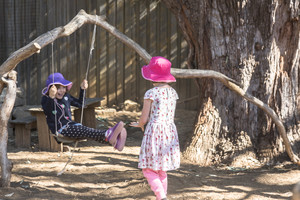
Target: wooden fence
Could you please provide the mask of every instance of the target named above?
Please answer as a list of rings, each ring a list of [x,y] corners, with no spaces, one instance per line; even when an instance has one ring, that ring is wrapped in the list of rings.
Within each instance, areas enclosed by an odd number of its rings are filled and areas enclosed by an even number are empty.
[[[40,35],[59,26],[64,26],[77,14],[80,9],[84,9],[89,14],[105,15],[108,22],[146,49],[153,56],[163,56],[171,60],[173,68],[186,68],[186,62],[188,51],[187,44],[181,33],[174,16],[160,1],[149,0],[33,0],[0,0],[0,64],[8,58],[9,54],[26,45]],[[87,97],[104,97],[103,106],[119,105],[128,99],[141,103],[146,90],[150,88],[151,84],[143,79],[139,69],[146,64],[135,52],[123,44],[103,29],[97,26],[95,44],[88,74],[89,88],[87,92]],[[36,54],[20,63],[16,69],[18,73],[18,86],[24,89],[26,97],[26,104],[40,104],[41,91],[49,74],[55,71],[61,72],[67,79],[73,82],[72,95],[78,95],[79,86],[85,75],[88,61],[94,25],[85,25],[70,36],[58,39],[52,44],[42,49],[40,53]],[[191,99],[178,104],[178,108],[197,109],[199,105],[196,97],[198,92],[193,79],[177,79],[177,82],[171,85],[177,90],[180,100]]]

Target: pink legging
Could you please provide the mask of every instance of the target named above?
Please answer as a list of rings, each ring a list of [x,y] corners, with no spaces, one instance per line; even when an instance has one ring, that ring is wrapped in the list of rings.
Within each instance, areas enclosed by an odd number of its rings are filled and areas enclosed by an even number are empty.
[[[166,198],[168,181],[167,180],[167,175],[166,171],[158,170],[154,170],[147,168],[142,170],[145,178],[146,178],[153,192],[155,193],[156,197],[157,200],[162,200],[160,199]]]

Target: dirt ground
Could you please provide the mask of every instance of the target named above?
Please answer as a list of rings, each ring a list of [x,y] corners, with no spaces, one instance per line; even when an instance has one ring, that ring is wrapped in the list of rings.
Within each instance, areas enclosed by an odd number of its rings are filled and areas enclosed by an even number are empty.
[[[97,199],[106,200],[110,199],[115,200],[123,199],[128,200],[140,199],[155,200],[155,197],[137,166],[139,150],[143,134],[139,129],[127,126],[128,136],[126,146],[122,152],[116,151],[110,146],[90,141],[80,143],[74,154],[73,158],[62,175],[56,176],[62,170],[71,154],[70,152],[47,152],[38,150],[36,132],[32,132],[32,149],[15,149],[13,138],[9,138],[8,156],[14,163],[10,188],[0,189],[0,199],[32,200],[37,199],[83,199],[88,200]],[[192,199],[215,200],[265,200],[290,199],[292,195],[292,189],[295,183],[300,180],[300,169],[288,161],[284,163],[279,163],[275,166],[262,166],[255,160],[249,158],[249,164],[238,166],[201,167],[182,158],[180,170],[168,172],[169,178],[168,199],[188,200]],[[176,110],[176,123],[181,143],[184,143],[185,135],[193,130],[193,124],[196,113],[192,111]],[[113,125],[117,121],[122,120],[127,123],[136,120],[140,113],[128,112],[108,112],[102,117],[96,116],[99,128]]]

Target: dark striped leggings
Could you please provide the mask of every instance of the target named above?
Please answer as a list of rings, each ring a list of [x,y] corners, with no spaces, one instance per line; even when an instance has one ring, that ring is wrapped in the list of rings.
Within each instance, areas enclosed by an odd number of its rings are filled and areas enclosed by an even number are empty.
[[[105,134],[107,130],[103,130],[91,128],[78,123],[74,124],[68,125],[66,125],[61,128],[58,132],[65,136],[72,138],[85,139],[91,139],[100,142],[104,142],[105,140]]]

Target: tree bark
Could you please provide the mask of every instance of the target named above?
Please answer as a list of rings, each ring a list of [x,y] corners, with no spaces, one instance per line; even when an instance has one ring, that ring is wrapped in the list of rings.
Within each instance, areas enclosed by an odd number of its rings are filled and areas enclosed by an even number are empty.
[[[229,77],[235,77],[242,90],[237,93],[256,105],[252,105],[248,102],[234,95],[221,84],[211,79],[205,79],[198,80],[200,100],[201,106],[194,133],[185,146],[184,155],[202,165],[208,165],[227,162],[231,164],[242,155],[252,156],[266,162],[275,162],[281,158],[285,150],[293,162],[299,162],[298,158],[292,151],[297,149],[297,141],[299,137],[299,128],[298,124],[299,118],[299,94],[298,90],[299,56],[299,2],[295,0],[285,1],[245,1],[223,0],[204,1],[192,0],[162,0],[176,16],[185,38],[188,42],[190,51],[188,59],[189,69],[213,70]],[[263,101],[255,103],[252,95]],[[289,138],[293,142],[290,146]],[[285,145],[282,147],[282,139]]]
[[[12,162],[8,159],[7,154],[8,129],[7,128],[8,121],[10,117],[11,112],[13,108],[16,97],[16,71],[12,71],[7,74],[4,75],[1,80],[7,87],[7,92],[3,103],[1,107],[0,114],[1,112],[0,123],[0,142],[1,170],[1,186],[4,187],[9,187],[10,185],[12,165]]]

